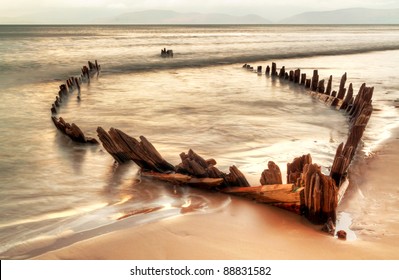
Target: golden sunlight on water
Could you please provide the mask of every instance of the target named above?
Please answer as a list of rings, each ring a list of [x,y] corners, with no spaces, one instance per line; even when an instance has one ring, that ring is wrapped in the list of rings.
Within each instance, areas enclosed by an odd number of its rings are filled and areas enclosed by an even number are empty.
[[[108,205],[106,204],[108,203],[97,203],[95,204],[77,207],[73,209],[69,209],[64,211],[49,213],[42,215],[14,221],[13,222],[5,223],[0,224],[0,228],[2,228],[27,224],[41,221],[45,221],[54,219],[63,218],[74,216],[78,214],[80,215],[94,211],[98,209],[101,209]]]

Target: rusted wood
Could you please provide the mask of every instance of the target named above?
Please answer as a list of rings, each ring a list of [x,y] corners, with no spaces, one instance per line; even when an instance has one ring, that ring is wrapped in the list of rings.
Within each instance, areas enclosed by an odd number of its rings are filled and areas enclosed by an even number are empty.
[[[300,83],[301,85],[305,85],[306,81],[306,73],[302,73],[301,75],[301,79]]]
[[[319,81],[317,87],[316,91],[319,93],[323,93],[325,92],[325,88],[324,83],[325,83],[324,79],[323,79]]]
[[[331,95],[332,85],[332,75],[330,75],[330,76],[327,83],[327,87],[325,93],[325,94],[330,95]]]
[[[295,189],[293,184],[273,184],[271,185],[266,185],[247,187],[231,187],[223,189],[222,192],[229,194],[237,195],[256,200],[256,201],[269,204],[278,203],[290,203],[295,204],[300,203],[300,194],[303,188]]]
[[[53,104],[52,103],[51,112],[53,115],[57,114],[57,110],[55,105]]]
[[[338,191],[335,182],[332,178],[321,173],[320,165],[312,164],[307,164],[304,168],[301,180],[302,185],[304,188],[304,193],[305,203],[303,209],[306,217],[314,223],[319,224],[325,223],[330,217],[335,224],[336,216],[336,209],[338,201]]]
[[[168,50],[165,48],[163,49],[161,49],[161,57],[166,58],[173,58],[173,50]]]
[[[270,66],[268,65],[267,64],[265,74],[268,75],[270,75]]]
[[[294,72],[294,83],[298,83],[296,84],[300,83],[301,72],[300,69],[296,69]]]
[[[291,70],[289,72],[289,81],[294,81],[294,72],[295,71]]]
[[[311,85],[310,89],[313,91],[316,91],[318,86],[319,77],[318,72],[318,70],[314,70],[313,73],[313,75],[311,81]]]
[[[260,180],[260,183],[263,185],[282,184],[282,177],[280,169],[273,161],[269,161],[268,164],[268,169],[265,169],[262,173]]]
[[[279,74],[279,78],[283,79],[285,76],[286,71],[285,70],[285,66],[281,66],[283,67],[281,68]]]
[[[351,82],[349,85],[348,91],[340,107],[338,108],[345,111],[348,107],[353,97],[353,87]]]
[[[337,98],[342,99],[344,99],[346,91],[345,84],[345,83],[347,79],[347,73],[346,74],[345,72],[341,78],[340,84],[338,92]]]
[[[169,182],[176,185],[186,185],[194,187],[209,189],[214,188],[220,186],[223,182],[223,178],[198,178],[178,173],[161,173],[150,171],[143,171],[140,176],[149,177],[155,179],[164,181]]]
[[[305,88],[310,88],[311,86],[311,79],[306,79],[305,86]]]
[[[272,65],[271,74],[272,76],[276,76],[277,74],[276,68],[277,69],[276,63],[273,62]]]
[[[61,116],[58,120],[55,116],[52,116],[51,118],[53,122],[57,129],[61,131],[62,133],[66,135],[72,140],[76,142],[82,143],[99,144],[97,140],[91,137],[86,137],[80,128],[75,124],[73,123],[71,124],[67,123]]]
[[[243,173],[234,165],[229,168],[230,173],[226,175],[225,181],[226,181],[228,186],[232,186],[249,187],[250,185],[246,179]]]
[[[354,101],[351,109],[349,112],[349,119],[351,123],[355,122],[357,118],[362,112],[364,108],[371,105],[372,98],[374,89],[373,87],[367,87],[366,84],[362,84],[361,89],[360,87],[359,92],[356,97]]]
[[[303,155],[300,157],[295,158],[291,163],[287,163],[287,183],[289,183],[296,184],[298,179],[301,177],[301,173],[303,172],[303,169],[306,164],[311,164],[312,162],[312,158],[310,154],[306,154],[308,155]]]
[[[121,149],[113,140],[111,136],[101,127],[97,127],[97,133],[100,140],[103,146],[110,155],[119,163],[124,163],[130,161],[131,159],[130,155],[126,152]]]
[[[206,177],[213,178],[225,178],[226,174],[225,174],[215,167],[217,160],[211,159],[206,160],[200,156],[191,149],[187,153],[180,153],[180,157],[182,161],[179,165],[176,166],[176,172],[178,172],[202,178]]]
[[[175,170],[174,166],[166,161],[149,141],[144,136],[140,136],[140,141],[139,141],[120,130],[113,128],[111,128],[107,134],[105,130],[99,127],[97,130],[100,140],[103,144],[104,148],[120,163],[126,162],[128,160],[134,161],[137,165],[146,170],[151,170],[161,172],[169,172]],[[107,146],[110,146],[111,150],[108,150]],[[103,142],[104,139],[107,142]]]

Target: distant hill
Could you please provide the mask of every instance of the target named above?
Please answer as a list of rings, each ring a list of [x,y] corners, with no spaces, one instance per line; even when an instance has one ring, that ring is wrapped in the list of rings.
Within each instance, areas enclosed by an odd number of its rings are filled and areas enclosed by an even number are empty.
[[[97,19],[92,23],[113,24],[271,24],[271,22],[260,16],[256,15],[236,16],[219,13],[211,13],[207,14],[203,13],[182,13],[164,10],[147,10],[145,11],[125,13],[117,16],[107,18]]]
[[[345,9],[330,11],[308,12],[302,13],[285,19],[279,22],[281,24],[399,24],[399,9],[377,9],[355,8]]]
[[[220,13],[183,13],[165,10],[150,10],[135,12],[127,12],[120,15],[120,10],[98,8],[84,9],[80,8],[58,9],[48,8],[38,12],[16,17],[7,17],[7,15],[0,15],[0,24],[399,24],[399,9],[375,9],[357,8],[326,11],[307,12],[292,16],[277,22],[272,22],[258,15],[253,14],[244,16],[236,16]]]

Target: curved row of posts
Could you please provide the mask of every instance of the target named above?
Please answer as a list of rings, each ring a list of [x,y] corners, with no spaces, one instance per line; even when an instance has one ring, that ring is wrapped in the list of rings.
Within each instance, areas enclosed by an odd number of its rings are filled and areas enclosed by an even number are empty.
[[[271,67],[267,65],[265,73],[267,77],[283,79],[307,88],[310,95],[346,114],[350,125],[347,141],[339,145],[332,165],[330,174],[322,174],[320,166],[312,162],[311,154],[300,156],[287,165],[287,183],[283,184],[280,169],[273,161],[268,161],[268,168],[262,172],[259,186],[250,186],[243,173],[234,165],[229,168],[229,173],[222,172],[217,168],[215,159],[205,159],[190,149],[187,153],[180,153],[181,163],[174,165],[166,161],[151,143],[143,135],[137,139],[116,128],[110,128],[108,132],[101,127],[97,128],[97,134],[104,148],[115,160],[119,165],[133,160],[140,168],[140,175],[166,181],[175,184],[179,184],[215,190],[230,194],[239,195],[261,202],[284,208],[306,216],[312,222],[318,224],[327,223],[329,232],[333,233],[336,216],[336,207],[344,189],[342,186],[347,174],[349,166],[355,154],[368,121],[372,112],[372,100],[373,88],[363,84],[359,90],[358,94],[354,97],[352,83],[346,90],[345,85],[347,77],[346,73],[342,76],[338,91],[332,91],[332,75],[328,80],[326,88],[324,79],[319,79],[318,71],[314,69],[312,78],[306,78],[306,73],[301,73],[300,69],[292,70],[286,73],[284,65],[278,70],[276,64],[272,63]],[[90,78],[100,72],[100,67],[97,62],[83,68],[81,77],[68,79],[66,83],[60,86],[60,91],[52,107],[52,119],[56,127],[74,141],[85,143],[98,143],[96,139],[85,137],[82,131],[74,124],[68,124],[61,117],[57,118],[58,109],[69,94],[76,90],[80,101],[80,84],[84,82],[90,82]],[[257,70],[245,63],[244,68],[262,74],[262,67],[258,65]]]
[[[96,59],[94,63],[88,60],[88,66],[83,66],[81,70],[81,75],[78,77],[71,77],[67,79],[65,84],[60,84],[58,95],[52,105],[51,110],[52,116],[51,118],[56,128],[75,142],[84,143],[99,144],[96,138],[86,137],[80,128],[74,123],[71,124],[66,122],[62,117],[56,118],[62,106],[76,90],[77,94],[77,98],[80,102],[81,98],[81,85],[85,83],[89,84],[91,80],[96,74],[98,78],[101,68]]]

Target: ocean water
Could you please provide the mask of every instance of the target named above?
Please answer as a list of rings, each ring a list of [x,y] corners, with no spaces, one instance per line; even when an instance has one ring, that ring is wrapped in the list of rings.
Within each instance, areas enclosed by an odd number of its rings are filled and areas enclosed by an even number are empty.
[[[79,75],[81,66],[96,59],[102,67],[101,75],[83,86],[80,101],[73,94],[58,112],[67,122],[75,122],[89,136],[96,137],[96,127],[118,128],[134,137],[145,135],[170,163],[180,163],[179,154],[191,148],[205,158],[214,158],[223,172],[234,164],[245,174],[252,185],[259,184],[260,175],[270,159],[276,162],[284,175],[287,162],[308,152],[327,174],[337,147],[346,138],[348,127],[344,115],[310,98],[302,87],[244,70],[241,64],[262,65],[263,69],[273,61],[289,70],[299,68],[309,75],[317,68],[322,79],[334,76],[333,89],[337,89],[343,72],[348,74],[347,86],[352,81],[355,94],[363,82],[375,87],[373,102],[375,109],[363,139],[364,145],[357,155],[360,161],[378,149],[381,142],[391,137],[391,130],[398,125],[399,84],[395,70],[399,64],[399,26],[108,26],[19,26],[0,26],[0,97],[0,255],[2,259],[29,258],[49,248],[64,246],[107,230],[109,225],[139,224],[181,215],[218,211],[230,203],[228,196],[169,185],[140,178],[137,174],[138,168],[133,163],[121,166],[116,165],[111,156],[100,146],[88,146],[74,143],[57,131],[50,119],[50,109],[60,86],[69,77]],[[380,238],[384,233],[373,227],[377,221],[371,221],[373,231],[354,232],[361,239]],[[343,213],[368,229],[362,213],[350,213],[351,209],[339,209]],[[391,203],[385,210],[388,220],[399,222],[396,203]],[[158,209],[150,213],[135,215],[121,221],[117,219],[132,212],[151,208]],[[160,49],[165,48],[174,50],[174,58],[160,58]],[[370,217],[382,210],[370,207]],[[375,192],[384,192],[384,186],[380,186]],[[354,203],[370,203],[371,199]]]

